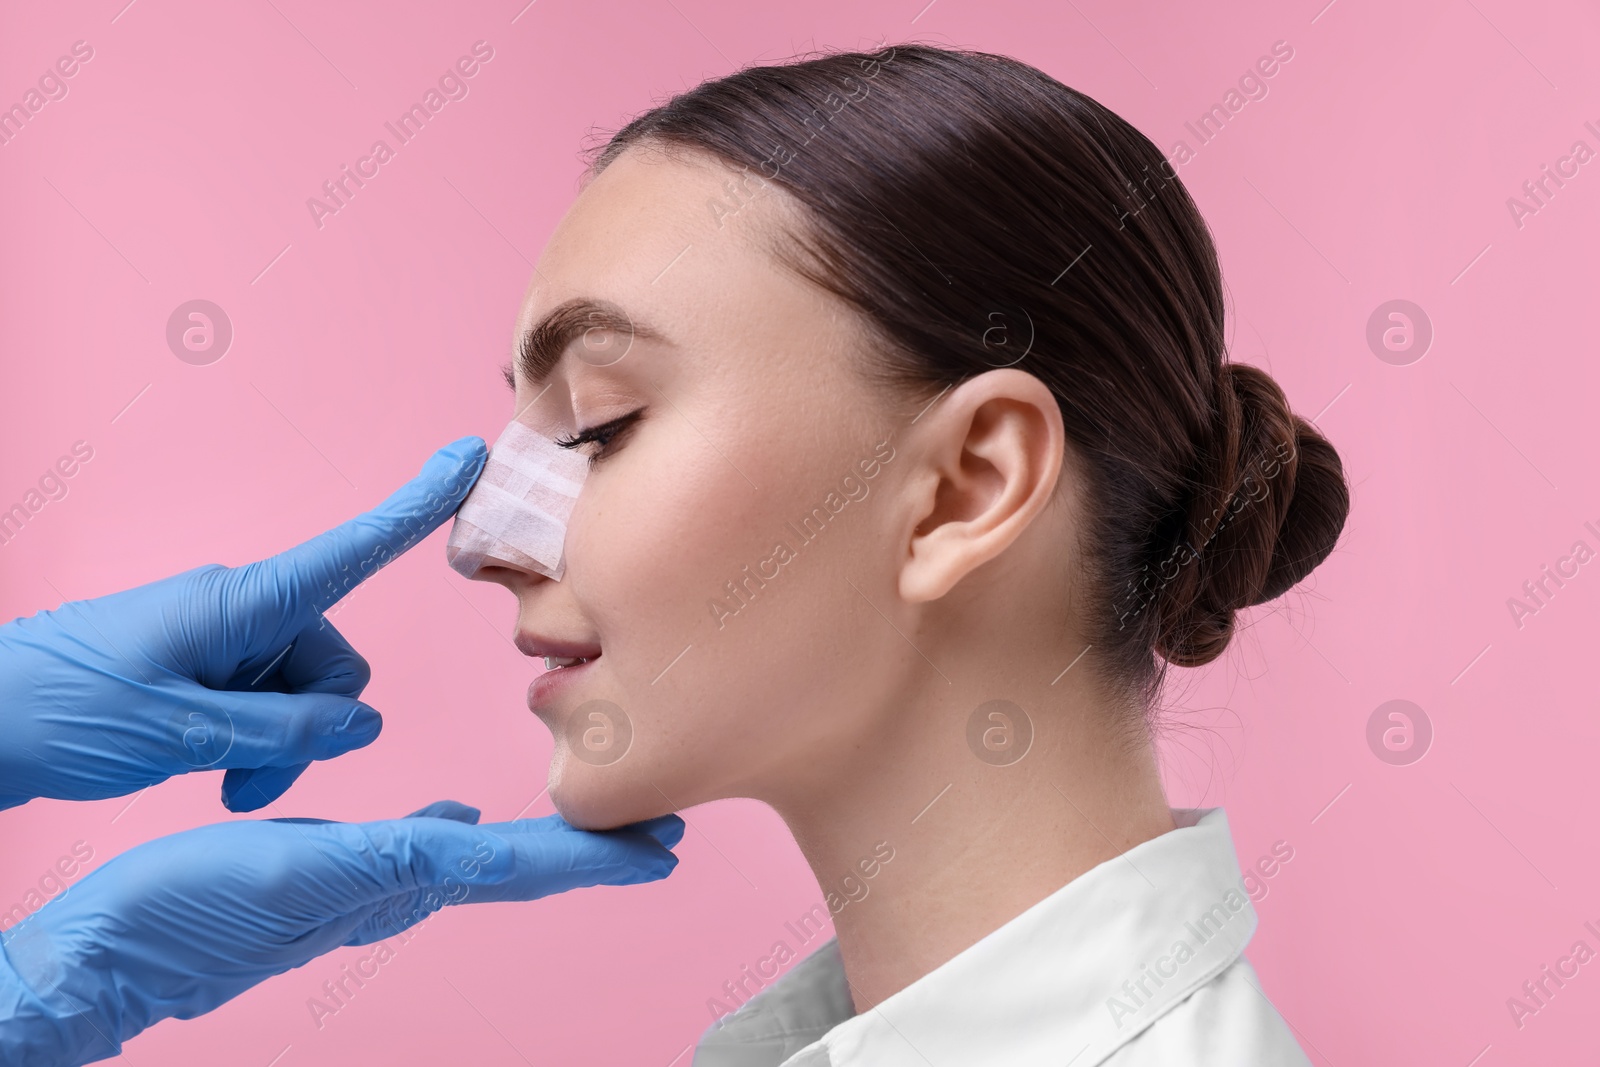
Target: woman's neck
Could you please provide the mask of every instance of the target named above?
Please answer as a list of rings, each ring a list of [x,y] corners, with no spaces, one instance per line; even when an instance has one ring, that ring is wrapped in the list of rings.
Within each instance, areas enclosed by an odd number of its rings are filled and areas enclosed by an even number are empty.
[[[1130,743],[1113,716],[1081,690],[1013,693],[1034,733],[1023,757],[1009,764],[1025,726],[1014,711],[998,704],[974,714],[986,701],[929,688],[889,720],[898,736],[880,737],[842,764],[823,789],[813,786],[802,800],[773,803],[804,853],[828,900],[856,1010],[863,1012],[918,979],[1090,869],[1175,826],[1163,794],[1152,746],[1143,741]]]

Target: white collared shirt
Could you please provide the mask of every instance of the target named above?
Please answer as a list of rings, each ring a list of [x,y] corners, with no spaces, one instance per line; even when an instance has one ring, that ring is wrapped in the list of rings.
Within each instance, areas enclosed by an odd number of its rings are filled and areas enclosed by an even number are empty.
[[[1309,1062],[1242,955],[1258,919],[1245,890],[1224,811],[1174,808],[1176,828],[1098,865],[863,1014],[855,1015],[836,940],[831,939],[769,987],[707,1029],[695,1050],[692,1067],[1086,1067],[1309,1067]]]

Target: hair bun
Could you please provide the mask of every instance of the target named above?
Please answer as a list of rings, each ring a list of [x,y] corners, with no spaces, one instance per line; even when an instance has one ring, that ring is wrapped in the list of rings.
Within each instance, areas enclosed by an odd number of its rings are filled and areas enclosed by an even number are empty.
[[[1175,666],[1199,666],[1218,658],[1233,635],[1236,611],[1275,599],[1297,583],[1330,554],[1343,527],[1349,508],[1348,488],[1337,452],[1312,424],[1291,412],[1282,389],[1267,373],[1250,364],[1223,363],[1217,383],[1214,439],[1192,489],[1179,551],[1180,571],[1164,590],[1156,651]]]

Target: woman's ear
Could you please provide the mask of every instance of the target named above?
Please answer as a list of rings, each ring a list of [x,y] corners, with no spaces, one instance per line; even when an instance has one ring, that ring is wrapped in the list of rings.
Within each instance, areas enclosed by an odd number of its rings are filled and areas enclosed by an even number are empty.
[[[1047,386],[1037,377],[1014,368],[987,371],[955,387],[932,411],[917,435],[916,462],[908,476],[917,519],[899,579],[900,596],[912,602],[930,601],[946,595],[968,573],[999,556],[1050,502],[1062,471],[1065,437],[1059,405]]]

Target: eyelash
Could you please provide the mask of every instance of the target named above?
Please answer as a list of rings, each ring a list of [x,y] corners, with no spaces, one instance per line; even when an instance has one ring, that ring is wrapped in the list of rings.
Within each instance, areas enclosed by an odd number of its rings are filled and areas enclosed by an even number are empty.
[[[600,445],[599,451],[587,455],[591,469],[603,458],[611,454],[611,446],[616,439],[625,433],[643,413],[645,409],[641,408],[604,424],[580,431],[569,437],[558,438],[553,442],[561,448],[574,449],[586,443],[596,443]]]

